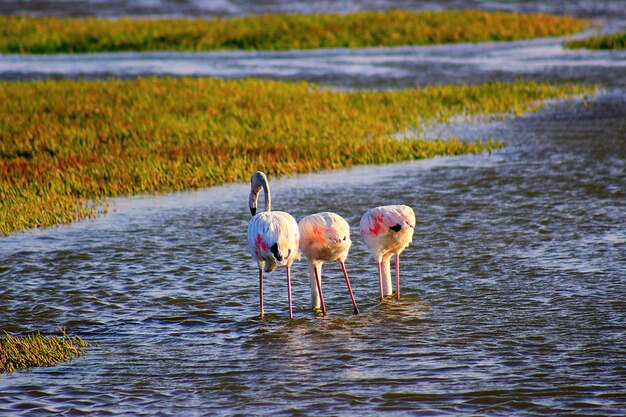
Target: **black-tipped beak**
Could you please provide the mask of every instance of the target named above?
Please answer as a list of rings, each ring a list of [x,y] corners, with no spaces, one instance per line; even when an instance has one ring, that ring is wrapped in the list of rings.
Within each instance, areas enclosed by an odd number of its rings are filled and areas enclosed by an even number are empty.
[[[354,314],[357,315],[359,314],[359,311],[357,307],[354,307]]]
[[[250,207],[250,211],[253,217],[256,213],[256,207]]]

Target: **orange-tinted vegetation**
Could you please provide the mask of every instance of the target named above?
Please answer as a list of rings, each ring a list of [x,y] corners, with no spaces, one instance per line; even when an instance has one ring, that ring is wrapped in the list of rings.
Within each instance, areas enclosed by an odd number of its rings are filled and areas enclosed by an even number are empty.
[[[397,10],[384,12],[367,11],[348,14],[272,15],[251,16],[223,19],[128,19],[66,18],[15,16],[0,16],[0,53],[29,53],[42,54],[115,51],[156,51],[167,50],[190,51],[231,50],[269,50],[417,45],[463,42],[503,41],[565,35],[578,32],[589,26],[587,21],[567,16],[467,10],[461,11],[412,11]]]
[[[362,164],[380,164],[427,157],[481,152],[499,146],[491,142],[461,142],[455,139],[430,141],[415,139],[398,140],[392,134],[422,127],[424,123],[443,122],[459,115],[477,116],[505,112],[522,113],[538,107],[537,101],[589,92],[594,88],[570,84],[553,85],[533,82],[493,83],[477,86],[437,86],[399,91],[376,92],[366,91],[340,92],[316,87],[311,84],[257,80],[225,80],[206,78],[149,78],[129,80],[84,81],[50,81],[0,83],[0,234],[36,227],[49,226],[91,216],[103,208],[102,199],[106,197],[201,187],[247,180],[251,172],[261,169],[275,176]]]
[[[574,49],[583,48],[597,50],[621,50],[626,49],[626,31],[611,34],[607,34],[581,39],[568,41],[564,43],[565,47]]]
[[[0,337],[0,374],[5,373],[12,373],[19,369],[27,369],[35,367],[56,365],[83,354],[84,348],[90,345],[78,336],[70,337],[64,331],[61,336],[47,336],[37,333],[24,336],[13,336],[7,333],[2,337]]]

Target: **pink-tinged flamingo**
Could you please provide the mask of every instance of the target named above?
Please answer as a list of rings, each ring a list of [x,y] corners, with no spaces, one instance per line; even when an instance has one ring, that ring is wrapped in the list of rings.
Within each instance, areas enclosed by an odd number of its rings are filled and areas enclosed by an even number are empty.
[[[327,314],[322,290],[321,273],[323,262],[337,260],[342,269],[354,310],[354,315],[359,313],[345,266],[345,262],[351,245],[350,228],[346,220],[334,213],[322,212],[305,217],[298,223],[300,234],[300,248],[309,260],[310,272],[311,298],[312,308],[321,309],[323,314]]]
[[[291,291],[291,266],[294,260],[301,258],[298,250],[299,242],[299,233],[298,226],[294,218],[289,213],[278,211],[271,211],[271,197],[269,185],[266,175],[262,172],[258,171],[251,176],[251,189],[249,197],[249,205],[252,216],[248,228],[248,245],[251,255],[257,262],[259,269],[259,276],[260,316],[265,315],[263,300],[263,271],[269,273],[273,271],[279,266],[286,266],[288,291],[289,311],[290,319],[293,319],[293,313]],[[256,214],[258,198],[261,188],[264,192],[265,200],[265,211],[260,213]]]
[[[415,215],[413,209],[405,205],[391,205],[389,206],[382,206],[370,209],[364,214],[360,222],[360,233],[372,253],[377,260],[381,302],[384,301],[384,297],[393,294],[390,269],[390,262],[391,256],[395,255],[396,283],[396,297],[400,299],[399,258],[400,253],[412,242],[415,224]]]

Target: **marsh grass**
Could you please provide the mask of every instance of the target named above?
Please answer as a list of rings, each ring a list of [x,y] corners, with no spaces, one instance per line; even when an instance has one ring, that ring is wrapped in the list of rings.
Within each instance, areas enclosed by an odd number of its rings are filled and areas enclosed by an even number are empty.
[[[260,169],[271,175],[281,175],[366,164],[382,164],[441,155],[454,155],[483,152],[501,146],[491,141],[463,142],[455,139],[428,141],[415,138],[399,140],[392,135],[462,116],[469,118],[501,113],[521,114],[541,107],[540,101],[587,93],[595,88],[572,84],[554,85],[534,82],[492,83],[477,86],[447,85],[396,91],[334,91],[303,82],[286,82],[251,79],[229,80],[206,78],[145,78],[141,79],[87,81],[53,80],[30,82],[0,83],[0,234],[36,227],[45,227],[93,216],[103,210],[105,197],[205,187],[248,180],[250,172]]]
[[[540,14],[524,14],[470,10],[458,11],[412,11],[397,10],[384,12],[367,11],[348,14],[278,15],[266,15],[207,20],[199,19],[135,19],[125,18],[113,20],[92,18],[65,18],[18,16],[0,16],[0,52],[41,54],[128,51],[149,51],[272,50],[417,45],[463,42],[504,41],[570,34],[581,31],[588,26],[588,21],[571,17]]]
[[[573,49],[579,49],[608,50],[619,50],[626,49],[626,31],[610,34],[600,35],[583,39],[573,40],[565,42],[563,46]]]
[[[78,336],[70,337],[63,331],[61,336],[47,336],[37,333],[24,336],[13,336],[5,332],[4,336],[0,338],[0,373],[12,373],[19,369],[27,369],[44,366],[53,366],[79,356],[84,353],[85,348],[91,345]]]

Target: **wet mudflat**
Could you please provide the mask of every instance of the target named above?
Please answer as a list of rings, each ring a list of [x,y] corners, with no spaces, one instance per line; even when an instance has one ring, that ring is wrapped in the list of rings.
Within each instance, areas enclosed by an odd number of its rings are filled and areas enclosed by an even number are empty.
[[[365,167],[271,180],[274,209],[290,211],[296,218],[327,209],[345,217],[352,226],[353,248],[346,264],[362,314],[354,317],[338,265],[324,265],[324,286],[329,316],[317,318],[309,309],[308,270],[305,259],[294,266],[295,321],[288,322],[285,270],[278,270],[266,279],[266,320],[258,320],[257,270],[245,248],[248,185],[238,184],[192,192],[113,200],[110,213],[93,221],[4,238],[0,242],[0,321],[4,330],[57,332],[60,326],[97,344],[83,357],[64,365],[0,377],[0,411],[17,416],[92,413],[96,415],[311,415],[463,415],[622,415],[626,404],[626,100],[622,58],[606,52],[587,57],[607,64],[569,65],[533,64],[528,55],[509,54],[525,64],[523,74],[542,79],[587,78],[606,86],[603,92],[586,100],[556,103],[541,113],[514,119],[433,128],[431,136],[491,137],[505,141],[507,148],[489,155],[433,159],[389,166]],[[401,257],[403,300],[379,304],[375,264],[358,235],[358,220],[368,207],[396,203],[412,205],[418,220],[413,244]],[[483,53],[474,53],[474,62],[457,62],[464,80],[512,76],[519,67],[489,70]],[[376,85],[356,72],[328,83],[337,86]],[[411,48],[417,56],[403,64],[417,78],[425,48]],[[393,68],[379,77],[382,87],[401,85],[411,76],[395,78]],[[452,61],[459,47],[466,53],[479,45],[439,47],[438,52]],[[531,49],[545,47],[546,40],[529,42]],[[424,83],[438,83],[435,71]],[[555,63],[562,52],[553,46]],[[346,50],[344,60],[354,59]],[[493,47],[516,48],[519,44]]]

